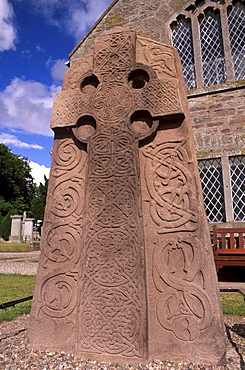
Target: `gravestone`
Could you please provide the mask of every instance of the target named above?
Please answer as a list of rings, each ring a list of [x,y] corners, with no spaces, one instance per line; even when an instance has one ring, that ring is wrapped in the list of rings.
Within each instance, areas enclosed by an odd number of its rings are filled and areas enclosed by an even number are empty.
[[[28,243],[32,241],[33,233],[33,223],[34,219],[32,218],[28,218],[26,217],[26,213],[25,211],[23,215],[16,215],[10,216],[11,218],[11,232],[9,237],[9,241],[13,243],[20,243],[24,242]]]
[[[63,351],[76,354],[79,358],[125,363],[144,363],[154,359],[217,364],[225,353],[225,341],[218,287],[210,241],[209,231],[204,209],[183,77],[178,56],[174,48],[136,35],[133,31],[115,28],[100,35],[95,41],[93,52],[75,62],[65,75],[62,91],[55,97],[51,126],[55,133],[53,156],[41,246],[42,252],[38,271],[29,331],[30,346],[39,349]]]
[[[21,243],[22,241],[22,216],[20,215],[12,215],[11,218],[11,230],[9,238],[9,241],[13,243]]]
[[[22,223],[22,241],[26,243],[30,243],[33,239],[33,224],[34,218],[28,218],[24,217]]]

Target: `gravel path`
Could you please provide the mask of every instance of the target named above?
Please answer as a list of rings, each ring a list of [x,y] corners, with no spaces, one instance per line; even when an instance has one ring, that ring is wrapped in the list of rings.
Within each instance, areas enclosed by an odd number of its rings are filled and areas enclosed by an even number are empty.
[[[73,355],[68,355],[63,353],[43,352],[32,350],[27,347],[27,330],[29,322],[29,315],[24,315],[11,322],[5,322],[0,325],[0,370],[20,370],[24,369],[47,370],[140,370],[245,370],[245,318],[241,317],[233,317],[225,316],[225,321],[227,332],[227,344],[226,365],[222,366],[202,366],[197,364],[173,363],[161,361],[157,361],[144,366],[133,366],[129,364],[124,365],[100,363],[93,361],[88,361],[76,360]],[[25,253],[0,253],[0,273],[36,274],[40,251]]]
[[[14,252],[16,253],[10,252],[1,252],[0,255],[0,273],[9,274],[35,275],[37,272],[38,262],[40,255],[40,251],[34,251],[32,252]]]
[[[32,350],[27,347],[27,331],[29,320],[29,315],[24,315],[11,322],[5,322],[0,325],[0,370],[20,370],[24,369],[47,370],[135,370],[225,370],[245,370],[245,318],[239,317],[225,317],[225,321],[227,330],[227,346],[226,365],[222,366],[202,366],[195,364],[177,363],[163,362],[157,361],[144,366],[133,366],[129,364],[124,365],[100,363],[93,361],[84,361],[75,359],[73,355],[68,355],[63,353],[45,352],[41,352],[36,350]]]

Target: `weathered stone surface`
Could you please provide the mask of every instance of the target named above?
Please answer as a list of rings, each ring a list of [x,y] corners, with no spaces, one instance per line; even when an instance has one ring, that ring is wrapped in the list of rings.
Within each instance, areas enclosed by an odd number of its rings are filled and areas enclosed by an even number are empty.
[[[15,243],[20,243],[22,238],[21,239],[22,233],[22,216],[20,215],[12,215],[11,218],[11,234],[9,238],[9,241]]]
[[[244,155],[245,151],[244,119],[245,115],[245,99],[243,91],[238,89],[233,91],[224,91],[209,96],[189,97],[189,106],[193,125],[194,137],[196,145],[197,156],[201,159],[208,157],[217,157],[237,155]],[[219,112],[226,112],[226,116],[225,114]]]
[[[9,241],[15,243],[27,242],[31,242],[33,237],[33,223],[34,219],[32,218],[26,218],[26,212],[24,212],[24,215],[15,215],[11,216],[11,234],[9,238]]]
[[[22,225],[22,237],[23,241],[27,243],[32,241],[33,237],[33,223],[34,219],[32,218],[26,218],[24,217]]]
[[[55,132],[53,157],[41,249],[42,253],[39,268],[29,331],[30,345],[36,348],[71,352],[82,358],[121,362],[140,363],[156,359],[217,364],[225,353],[225,339],[216,278],[208,227],[204,210],[183,78],[177,53],[174,48],[149,39],[137,37],[133,31],[117,28],[100,35],[95,41],[93,54],[78,60],[66,74],[62,92],[56,95],[51,126]]]

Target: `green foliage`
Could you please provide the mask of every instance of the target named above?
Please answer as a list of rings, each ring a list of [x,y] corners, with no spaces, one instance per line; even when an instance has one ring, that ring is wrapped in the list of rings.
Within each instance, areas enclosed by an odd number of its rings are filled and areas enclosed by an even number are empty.
[[[227,293],[228,294],[222,293],[221,296],[221,303],[223,312],[225,315],[229,315],[233,316],[233,315],[245,317],[245,302],[243,297],[239,294]]]
[[[30,250],[30,245],[27,243],[14,243],[4,242],[0,242],[0,252],[26,252]]]
[[[45,175],[44,178],[44,182],[45,180],[44,186],[41,182],[38,187],[36,187],[35,195],[32,201],[31,209],[30,214],[35,220],[37,222],[38,220],[42,220],[43,222],[45,208],[46,202],[47,193],[48,187],[48,180]],[[41,227],[42,223],[41,225],[38,225]]]
[[[33,295],[36,277],[31,275],[7,274],[0,274],[0,304],[1,304],[20,299]],[[4,321],[10,321],[17,317],[21,315],[30,313],[31,305],[32,301],[30,300],[16,305],[15,308],[11,307],[6,310],[0,310],[0,324]]]
[[[10,202],[15,201],[18,199],[22,200],[24,204],[30,206],[32,198],[34,194],[34,186],[33,179],[31,175],[31,170],[27,159],[21,157],[12,153],[10,149],[4,144],[0,144],[0,195],[6,202]]]
[[[9,212],[3,217],[2,218],[0,226],[0,233],[1,237],[5,240],[8,240],[10,234],[11,228],[11,217],[10,219],[11,213]]]
[[[10,216],[16,214],[23,214],[24,211],[29,211],[35,191],[35,186],[31,174],[31,170],[27,159],[21,157],[12,153],[10,149],[5,144],[0,144],[0,234],[5,240],[10,236],[11,220]]]
[[[10,209],[10,210],[6,215],[2,217],[0,225],[0,233],[1,237],[5,240],[8,240],[11,230],[11,215],[13,215],[17,213],[16,209],[14,207]]]

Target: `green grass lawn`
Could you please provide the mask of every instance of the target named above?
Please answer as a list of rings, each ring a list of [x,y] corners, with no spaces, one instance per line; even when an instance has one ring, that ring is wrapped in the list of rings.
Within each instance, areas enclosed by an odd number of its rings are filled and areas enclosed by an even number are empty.
[[[245,317],[245,302],[243,296],[239,294],[226,293],[222,293],[221,296],[221,301],[223,313],[226,315],[232,315],[241,316]]]
[[[24,298],[33,295],[34,288],[35,284],[36,276],[32,275],[8,274],[0,274],[0,305],[8,302]],[[4,321],[10,321],[19,316],[25,314],[29,314],[30,312],[32,300],[17,304],[15,307],[11,307],[6,310],[0,308],[0,324]]]
[[[29,244],[27,243],[14,243],[4,242],[0,242],[0,252],[22,252],[29,251]]]

